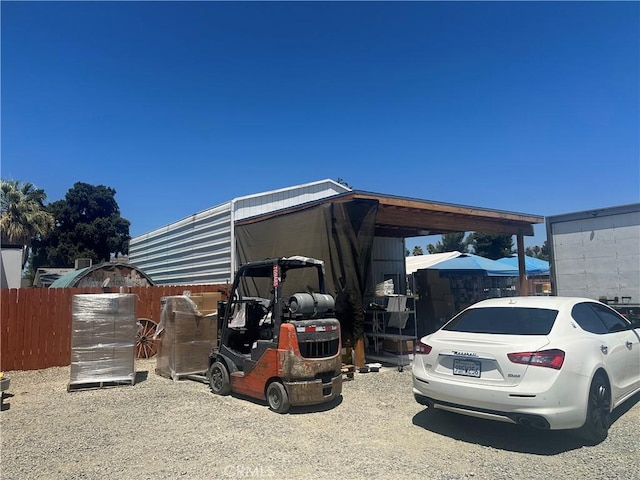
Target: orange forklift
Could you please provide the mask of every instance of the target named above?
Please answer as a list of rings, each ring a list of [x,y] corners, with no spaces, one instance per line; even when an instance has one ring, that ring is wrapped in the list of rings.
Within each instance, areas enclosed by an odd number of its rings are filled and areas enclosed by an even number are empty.
[[[287,413],[291,406],[313,405],[331,401],[340,395],[342,390],[340,325],[334,314],[334,298],[326,293],[324,262],[310,257],[293,256],[286,258],[276,258],[244,264],[238,270],[227,301],[218,303],[218,313],[221,329],[219,346],[211,352],[207,377],[212,393],[224,395],[232,392],[267,401],[271,410],[280,413]]]

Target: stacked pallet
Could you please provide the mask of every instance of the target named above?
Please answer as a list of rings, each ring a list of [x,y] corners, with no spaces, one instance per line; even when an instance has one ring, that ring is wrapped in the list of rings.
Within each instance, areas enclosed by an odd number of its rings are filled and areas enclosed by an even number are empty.
[[[217,301],[222,297],[218,292],[198,295],[165,297],[160,321],[157,331],[161,334],[158,352],[156,374],[175,380],[194,375],[203,375],[208,368],[209,356],[212,350],[217,344]]]
[[[71,360],[69,391],[85,388],[97,388],[122,384],[131,385],[135,383],[135,339],[137,331],[136,314],[137,295],[129,294],[79,294],[73,296],[72,309]]]

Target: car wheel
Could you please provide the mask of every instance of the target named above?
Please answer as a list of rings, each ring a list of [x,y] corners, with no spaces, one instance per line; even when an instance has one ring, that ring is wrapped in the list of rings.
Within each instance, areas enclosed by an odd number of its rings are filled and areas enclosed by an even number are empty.
[[[600,443],[606,439],[611,422],[611,394],[609,384],[606,378],[603,374],[599,373],[593,378],[589,392],[587,408],[587,415],[585,423],[580,430],[580,435],[587,440],[596,443]]]
[[[274,381],[268,386],[267,391],[267,399],[270,409],[278,413],[287,413],[290,407],[290,404],[287,392],[283,384],[277,381]]]
[[[210,387],[212,392],[219,395],[227,395],[231,390],[228,371],[223,363],[219,361],[215,361],[210,367],[207,373]]]

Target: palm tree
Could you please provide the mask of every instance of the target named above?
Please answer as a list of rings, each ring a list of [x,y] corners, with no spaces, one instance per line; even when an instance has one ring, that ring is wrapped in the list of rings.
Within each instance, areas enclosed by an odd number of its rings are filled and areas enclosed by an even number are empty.
[[[54,228],[54,217],[43,208],[46,197],[44,190],[38,188],[30,182],[24,183],[12,180],[0,180],[0,239],[2,244],[21,245],[29,249],[34,238],[44,236]]]

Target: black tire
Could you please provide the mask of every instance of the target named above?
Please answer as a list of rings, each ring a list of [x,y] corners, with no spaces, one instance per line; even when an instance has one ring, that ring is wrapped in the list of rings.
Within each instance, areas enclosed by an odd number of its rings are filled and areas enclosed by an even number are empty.
[[[288,412],[290,408],[290,404],[287,392],[283,384],[277,381],[275,381],[268,385],[266,394],[269,408],[275,412],[283,414]]]
[[[213,393],[220,395],[226,395],[230,393],[231,389],[228,371],[223,363],[219,361],[215,361],[210,367],[207,373],[210,388]]]
[[[594,377],[591,384],[589,392],[587,410],[587,415],[585,423],[579,431],[580,436],[587,441],[595,443],[599,443],[603,441],[607,438],[609,428],[611,424],[611,393],[609,383],[606,377],[601,373],[597,373]]]

